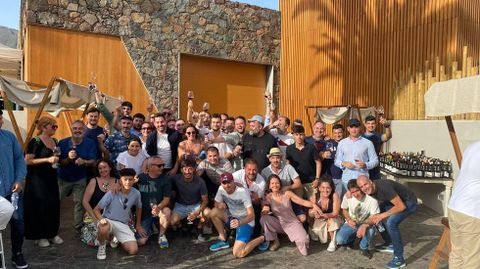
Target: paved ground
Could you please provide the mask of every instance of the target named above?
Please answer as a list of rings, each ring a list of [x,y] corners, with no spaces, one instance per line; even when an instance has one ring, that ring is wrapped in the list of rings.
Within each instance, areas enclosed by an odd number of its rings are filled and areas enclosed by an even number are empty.
[[[151,240],[148,245],[140,248],[138,256],[128,256],[119,248],[115,249],[107,248],[107,259],[103,261],[96,261],[96,249],[90,248],[81,243],[75,236],[72,226],[73,209],[71,200],[65,200],[62,206],[62,223],[59,235],[66,241],[62,245],[43,248],[35,247],[32,241],[26,241],[24,253],[29,263],[29,268],[80,268],[84,269],[93,268],[236,268],[327,268],[353,268],[357,269],[378,268],[385,268],[384,264],[392,258],[389,254],[375,253],[373,259],[369,260],[358,254],[358,249],[352,250],[346,250],[340,249],[333,253],[326,252],[326,245],[322,245],[317,242],[311,242],[309,256],[303,257],[298,253],[294,245],[283,236],[281,248],[275,252],[268,251],[264,252],[255,251],[247,257],[242,259],[235,259],[231,254],[231,250],[226,250],[215,253],[209,252],[208,247],[211,242],[199,243],[194,236],[184,237],[170,235],[171,248],[164,250],[159,248],[155,240]],[[427,268],[442,231],[440,223],[440,216],[435,212],[421,205],[418,212],[404,222],[401,227],[405,245],[405,256],[407,260],[408,268]],[[11,261],[9,231],[4,231],[3,235],[7,261]],[[446,262],[437,268],[447,268]],[[9,262],[6,268],[13,268]],[[380,243],[381,237],[375,238]],[[212,236],[211,241],[217,239]]]

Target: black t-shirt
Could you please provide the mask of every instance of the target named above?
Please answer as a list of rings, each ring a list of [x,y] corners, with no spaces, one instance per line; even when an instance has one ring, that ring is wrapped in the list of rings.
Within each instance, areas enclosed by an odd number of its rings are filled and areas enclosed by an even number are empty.
[[[363,137],[369,140],[373,143],[375,150],[377,157],[381,149],[383,143],[382,138],[382,134],[376,133],[378,132],[372,132],[374,133],[366,134],[367,133],[362,134]],[[381,178],[380,170],[380,166],[378,164],[377,166],[369,170],[369,178],[373,180],[376,180]]]
[[[171,181],[166,175],[161,175],[157,178],[153,179],[147,173],[143,173],[139,175],[139,180],[136,185],[136,188],[140,191],[141,195],[142,209],[142,220],[150,216],[151,216],[151,204],[158,204],[162,201],[164,197],[171,197],[171,192],[172,190],[171,185]]]
[[[264,133],[264,135],[260,137],[249,135],[251,134],[245,134],[243,137],[243,158],[245,159],[249,158],[255,160],[258,165],[258,171],[262,171],[266,167],[269,165],[269,161],[267,157],[271,148],[277,147],[277,143],[275,137],[268,133]]]
[[[415,203],[417,202],[417,198],[414,192],[402,184],[391,180],[382,179],[374,181],[376,188],[376,193],[370,195],[380,202],[386,202],[391,201],[397,194],[404,203],[408,201]]]
[[[286,158],[295,169],[299,175],[301,180],[302,184],[311,183],[315,179],[316,175],[316,164],[315,160],[321,160],[318,152],[313,145],[309,144],[305,144],[303,148],[300,150],[296,148],[295,144],[287,146],[286,153]]]
[[[179,174],[173,177],[173,186],[172,184],[173,189],[176,193],[176,202],[183,205],[192,205],[202,202],[202,195],[207,195],[207,188],[205,182],[201,177],[195,176],[191,182],[185,182],[183,174]]]

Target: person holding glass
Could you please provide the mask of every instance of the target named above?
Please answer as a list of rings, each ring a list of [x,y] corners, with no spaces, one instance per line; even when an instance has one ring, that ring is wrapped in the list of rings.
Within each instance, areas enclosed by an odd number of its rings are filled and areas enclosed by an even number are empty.
[[[25,239],[34,240],[41,247],[46,247],[50,245],[49,239],[55,244],[60,244],[64,242],[58,235],[60,220],[60,209],[59,188],[57,180],[57,173],[56,168],[58,164],[60,152],[58,145],[58,141],[53,137],[58,127],[55,119],[44,116],[38,120],[36,127],[39,132],[38,136],[32,138],[27,147],[25,158],[27,166],[27,173],[25,186],[24,207],[25,231]]]

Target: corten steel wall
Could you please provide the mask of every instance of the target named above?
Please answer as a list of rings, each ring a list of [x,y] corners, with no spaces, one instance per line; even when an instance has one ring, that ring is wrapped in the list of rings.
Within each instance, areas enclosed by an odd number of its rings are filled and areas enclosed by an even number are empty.
[[[133,112],[145,113],[145,109],[150,100],[148,93],[126,50],[119,37],[57,29],[48,27],[28,26],[26,30],[24,53],[24,76],[25,80],[47,85],[52,76],[59,76],[70,81],[85,85],[91,80],[92,71],[96,76],[96,84],[101,91],[115,97],[122,97],[132,102],[134,107]],[[64,124],[64,120],[61,116],[58,120],[60,124],[55,136],[60,138],[70,136],[68,124]],[[29,110],[28,124],[30,124],[34,117],[35,111]],[[76,111],[71,113],[74,120],[81,117],[81,111]]]
[[[438,56],[441,63],[447,65],[454,60],[462,61],[462,46],[468,46],[469,56],[479,59],[480,1],[470,0],[405,0],[401,1],[393,0],[378,1],[374,0],[280,0],[280,8],[282,19],[282,32],[280,109],[282,113],[292,117],[300,117],[307,121],[304,105],[331,105],[356,104],[363,106],[373,106],[384,105],[388,114],[391,101],[394,81],[399,78],[401,73],[425,70],[425,61],[433,62]]]

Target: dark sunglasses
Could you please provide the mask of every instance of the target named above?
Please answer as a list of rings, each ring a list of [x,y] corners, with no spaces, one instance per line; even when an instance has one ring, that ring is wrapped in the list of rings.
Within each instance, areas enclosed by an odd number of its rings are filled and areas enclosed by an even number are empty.
[[[152,166],[157,166],[159,168],[163,168],[164,166],[164,164],[152,164]]]
[[[58,127],[58,125],[54,124],[52,125],[50,125],[52,129],[56,130]],[[47,124],[47,126],[48,126],[48,125]]]
[[[196,134],[196,132],[186,132],[187,136],[188,135]]]

